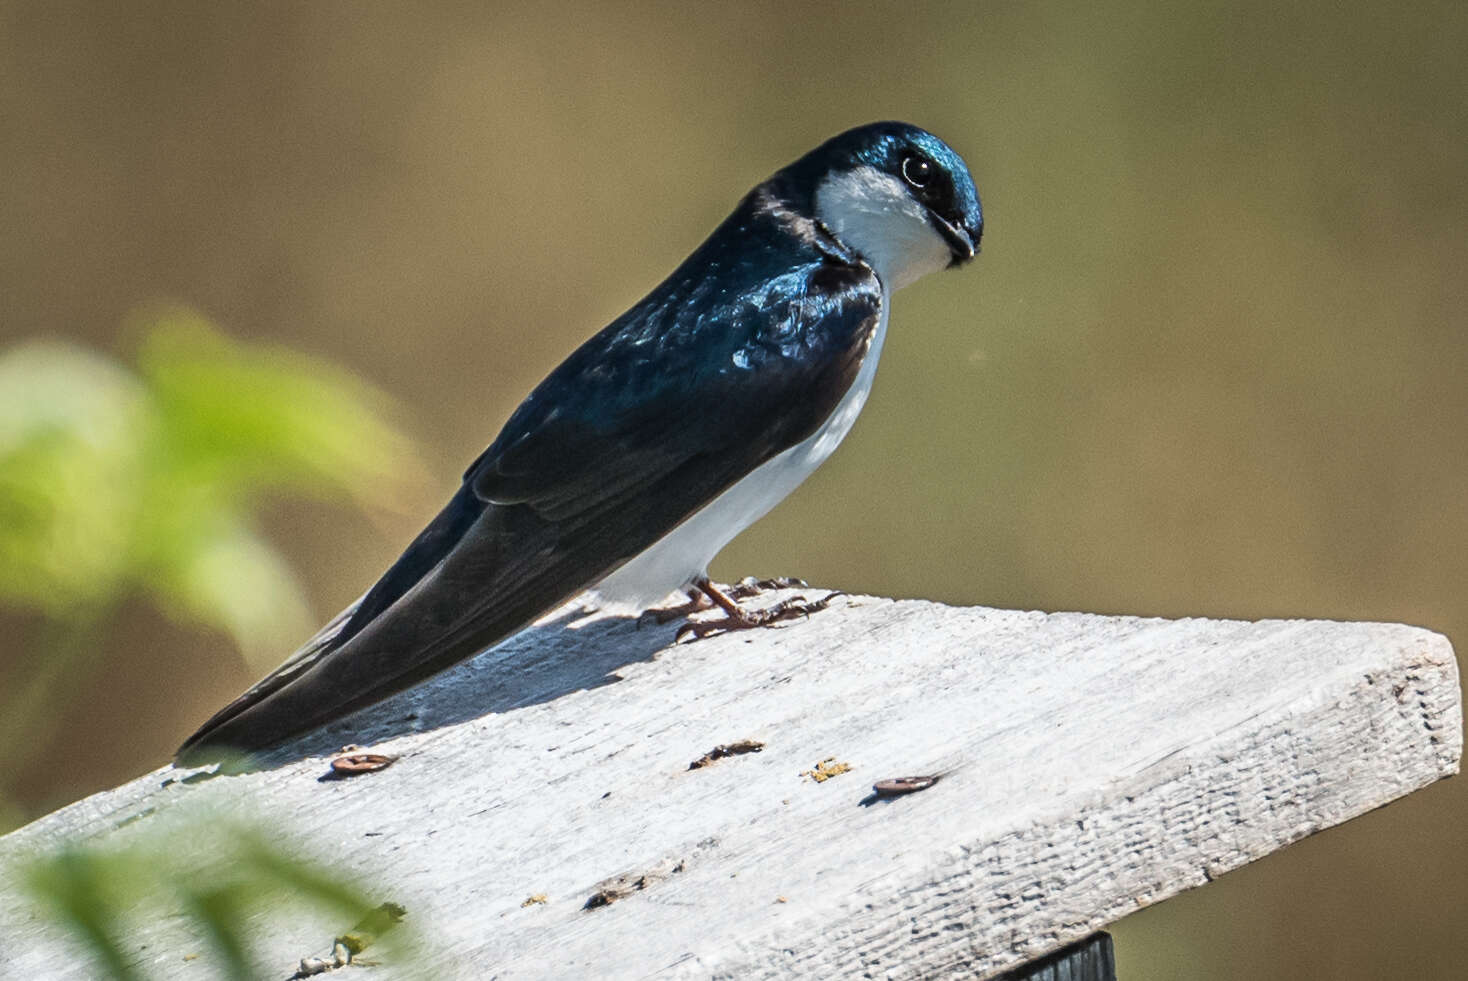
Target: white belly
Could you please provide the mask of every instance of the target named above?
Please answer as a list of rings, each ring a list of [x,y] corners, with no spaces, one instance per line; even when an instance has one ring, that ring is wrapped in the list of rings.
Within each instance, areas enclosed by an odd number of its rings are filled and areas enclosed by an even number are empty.
[[[645,609],[706,574],[708,564],[727,543],[784,499],[827,459],[850,430],[870,394],[887,327],[889,304],[884,290],[879,321],[856,379],[826,422],[810,437],[762,464],[647,549],[620,567],[592,590],[603,605]]]

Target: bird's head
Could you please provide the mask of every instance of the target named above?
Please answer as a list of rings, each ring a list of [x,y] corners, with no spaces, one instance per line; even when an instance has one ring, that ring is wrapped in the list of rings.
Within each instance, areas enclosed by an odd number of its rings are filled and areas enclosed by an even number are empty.
[[[983,225],[982,210],[975,184],[962,158],[937,137],[920,128],[900,122],[880,122],[853,129],[836,136],[785,169],[781,174],[808,194],[811,213],[832,235],[867,261],[888,289],[898,289],[935,270],[968,262],[978,252]]]

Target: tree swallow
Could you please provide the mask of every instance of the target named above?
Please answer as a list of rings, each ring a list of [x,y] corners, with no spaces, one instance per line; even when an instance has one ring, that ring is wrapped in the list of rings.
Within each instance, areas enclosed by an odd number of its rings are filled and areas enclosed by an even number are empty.
[[[699,591],[724,610],[723,629],[760,625],[792,612],[750,613],[708,580],[707,564],[733,538],[788,495],[827,458],[850,430],[870,391],[887,328],[891,293],[931,272],[965,263],[977,253],[983,225],[978,191],[962,159],[936,136],[906,123],[882,122],[850,130],[828,141],[755,187],[707,240],[649,295],[578,348],[529,395],[486,451],[468,468],[458,492],[377,583],[280,667],[208,720],[180,749],[178,759],[191,764],[268,747],[387,697],[498,643],[583,591],[592,589],[604,600],[645,608],[680,588]]]

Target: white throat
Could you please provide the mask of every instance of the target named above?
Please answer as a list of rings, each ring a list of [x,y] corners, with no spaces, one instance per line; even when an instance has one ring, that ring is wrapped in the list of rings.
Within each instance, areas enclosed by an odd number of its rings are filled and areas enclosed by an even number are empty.
[[[816,216],[838,239],[864,257],[889,291],[899,289],[929,273],[946,268],[952,255],[944,239],[930,223],[924,206],[914,198],[905,185],[896,177],[867,165],[831,174],[816,188],[815,209]]]

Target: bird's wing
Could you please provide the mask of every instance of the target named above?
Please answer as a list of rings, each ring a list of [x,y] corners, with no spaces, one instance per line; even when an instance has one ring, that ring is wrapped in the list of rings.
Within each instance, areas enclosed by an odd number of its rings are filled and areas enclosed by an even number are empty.
[[[470,467],[455,498],[363,599],[335,633],[302,652],[210,720],[179,752],[185,758],[212,746],[258,749],[380,700],[491,646],[612,572],[756,467],[817,431],[855,379],[881,313],[881,286],[866,265],[814,262],[769,280],[756,301],[707,302],[692,284],[688,303],[654,295],[587,342],[543,382],[514,414],[494,444]]]
[[[882,297],[879,283],[865,265],[814,263],[768,282],[758,299],[664,307],[642,322],[616,323],[569,359],[526,400],[491,446],[464,475],[480,499],[496,505],[525,505],[549,521],[588,521],[661,483],[691,464],[698,468],[708,491],[724,488],[765,461],[817,431],[856,377],[878,318]]]

